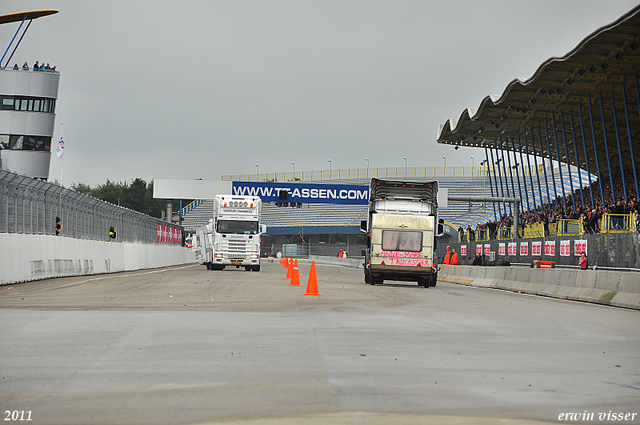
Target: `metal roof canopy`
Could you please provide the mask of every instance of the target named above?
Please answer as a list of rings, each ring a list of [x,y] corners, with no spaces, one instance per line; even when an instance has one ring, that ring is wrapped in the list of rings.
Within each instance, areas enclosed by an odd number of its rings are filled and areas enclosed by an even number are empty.
[[[634,170],[640,163],[640,100],[638,76],[640,68],[640,7],[637,6],[612,24],[602,27],[587,37],[574,49],[562,58],[551,58],[542,64],[531,78],[525,81],[513,80],[500,97],[488,96],[483,99],[478,109],[465,109],[458,120],[452,119],[439,126],[437,140],[440,144],[485,148],[497,148],[544,157],[583,168],[588,165],[593,171],[598,167],[608,170],[609,176],[623,167]],[[571,150],[553,149],[556,142],[564,148],[568,142]],[[574,155],[574,146],[580,146],[579,151]]]
[[[0,16],[0,24],[3,24],[15,22],[21,22],[12,39],[0,60],[0,68],[6,68],[11,60],[21,41],[31,24],[32,20],[42,17],[58,13],[58,10],[40,10],[36,11],[22,12],[3,15]],[[16,37],[20,32],[25,21],[29,21],[21,36],[4,66],[2,64],[6,55],[11,47]]]

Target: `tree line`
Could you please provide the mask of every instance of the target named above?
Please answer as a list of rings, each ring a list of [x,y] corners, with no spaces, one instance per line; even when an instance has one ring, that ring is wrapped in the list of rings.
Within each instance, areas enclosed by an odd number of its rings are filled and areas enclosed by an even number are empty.
[[[140,178],[136,178],[129,184],[125,182],[112,182],[107,179],[106,183],[93,187],[81,182],[72,184],[71,189],[83,194],[89,196],[117,205],[146,214],[153,217],[161,218],[166,209],[167,199],[153,199],[153,182],[148,183],[144,180]],[[178,211],[180,200],[172,199],[173,210]],[[183,206],[187,205],[194,200],[183,200]]]

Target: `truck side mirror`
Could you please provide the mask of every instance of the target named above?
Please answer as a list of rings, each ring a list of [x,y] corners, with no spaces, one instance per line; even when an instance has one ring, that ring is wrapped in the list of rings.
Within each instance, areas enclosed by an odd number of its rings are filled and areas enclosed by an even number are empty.
[[[361,232],[366,233],[367,233],[367,221],[365,220],[363,221],[361,221],[360,230]]]
[[[267,231],[267,226],[265,224],[261,224],[260,227],[260,232],[261,234],[265,234]]]
[[[444,233],[444,221],[443,219],[439,219],[438,221],[436,235],[438,237],[442,236]]]

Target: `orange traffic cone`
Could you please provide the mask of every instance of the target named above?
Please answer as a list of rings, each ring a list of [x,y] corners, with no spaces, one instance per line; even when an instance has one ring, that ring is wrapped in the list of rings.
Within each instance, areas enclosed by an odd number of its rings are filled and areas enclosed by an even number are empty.
[[[283,256],[282,258],[281,256],[279,261],[280,265],[283,265]]]
[[[320,296],[322,295],[318,293],[317,279],[316,276],[315,261],[312,261],[311,270],[310,268],[308,283],[305,295]]]
[[[287,269],[287,273],[285,279],[291,279],[293,271],[293,263],[290,262]]]
[[[293,266],[291,277],[291,282],[289,286],[301,286],[299,276],[299,271],[297,259],[296,259]]]

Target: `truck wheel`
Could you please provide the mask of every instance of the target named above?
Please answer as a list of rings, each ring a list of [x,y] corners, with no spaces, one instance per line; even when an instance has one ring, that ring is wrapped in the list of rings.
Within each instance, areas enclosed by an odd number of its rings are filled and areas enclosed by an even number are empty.
[[[425,288],[429,288],[430,286],[430,279],[431,278],[427,277],[422,276],[424,277],[419,277],[418,284],[418,285],[423,287]]]
[[[437,281],[437,273],[433,274],[432,274],[429,285],[431,287],[436,287]]]
[[[254,271],[259,272],[260,270],[260,265],[256,266],[255,266],[251,269]]]
[[[369,274],[366,270],[364,273],[364,279],[366,284],[370,284],[371,283],[371,279],[370,272]]]
[[[252,271],[252,267],[248,266],[245,266],[245,271]]]
[[[204,264],[206,265],[206,269],[209,270],[211,270],[211,264],[209,263]]]

